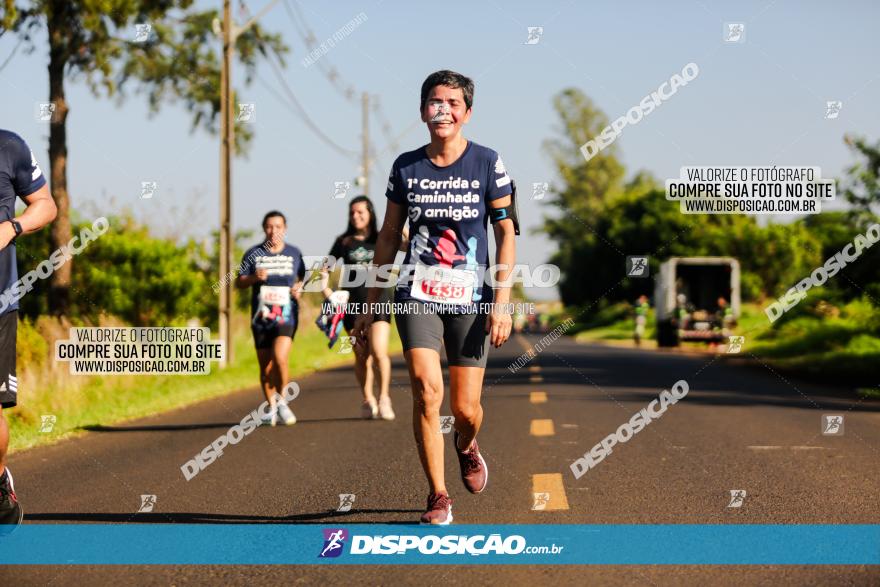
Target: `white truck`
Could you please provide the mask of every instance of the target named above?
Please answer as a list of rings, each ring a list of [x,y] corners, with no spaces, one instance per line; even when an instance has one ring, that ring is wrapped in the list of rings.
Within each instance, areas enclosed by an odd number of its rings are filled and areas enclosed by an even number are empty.
[[[725,341],[740,314],[740,266],[737,259],[730,257],[673,257],[661,263],[659,272],[655,277],[654,303],[657,326],[657,346],[666,347],[678,346],[681,341],[702,341],[714,343]]]

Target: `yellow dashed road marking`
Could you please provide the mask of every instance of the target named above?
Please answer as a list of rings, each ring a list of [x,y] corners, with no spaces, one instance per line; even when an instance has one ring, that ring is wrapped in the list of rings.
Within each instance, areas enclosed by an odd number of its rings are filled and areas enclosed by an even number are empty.
[[[533,436],[553,436],[555,433],[553,422],[551,419],[532,419],[530,427],[530,434]]]
[[[551,473],[549,474],[534,474],[532,478],[533,494],[543,493],[544,494],[549,494],[549,499],[542,510],[568,510],[569,506],[563,484],[561,473]]]
[[[537,373],[540,372],[541,368],[539,365],[529,365],[528,370],[531,372]]]
[[[531,375],[529,379],[530,384],[531,383],[542,383],[544,378],[540,375]]]
[[[530,393],[530,403],[534,404],[545,403],[548,401],[546,392],[542,391],[534,391]]]

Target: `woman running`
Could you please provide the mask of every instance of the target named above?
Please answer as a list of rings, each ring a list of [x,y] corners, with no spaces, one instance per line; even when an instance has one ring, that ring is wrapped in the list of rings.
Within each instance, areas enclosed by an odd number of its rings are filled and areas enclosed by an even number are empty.
[[[444,345],[449,366],[450,404],[455,420],[454,447],[459,459],[462,481],[469,492],[481,493],[488,482],[488,468],[476,440],[484,414],[480,401],[489,342],[499,348],[510,336],[509,286],[485,286],[484,274],[489,262],[487,220],[493,221],[499,282],[507,282],[515,259],[515,212],[512,183],[497,152],[465,139],[460,132],[471,117],[474,87],[471,79],[449,70],[430,74],[421,87],[420,117],[427,125],[431,143],[396,158],[388,182],[386,215],[376,245],[374,263],[381,268],[392,262],[400,241],[405,222],[408,218],[410,245],[396,290],[395,302],[405,305],[395,315],[410,375],[413,398],[413,428],[418,451],[429,487],[426,512],[420,517],[423,524],[449,524],[452,520],[451,501],[444,481],[444,450],[439,418],[444,390],[439,351]],[[368,339],[373,316],[368,313],[357,318],[354,331],[359,343]],[[380,286],[369,289],[368,303],[379,299]]]
[[[270,413],[261,420],[264,425],[275,426],[279,419],[286,425],[296,424],[295,416],[284,400],[277,401],[288,382],[288,358],[293,338],[297,328],[300,295],[305,269],[300,249],[283,241],[287,228],[285,215],[274,210],[267,213],[263,220],[265,242],[248,250],[243,257],[236,283],[239,288],[251,287],[252,330],[260,369],[260,379],[263,392],[270,406]]]
[[[389,392],[390,387],[391,365],[388,353],[388,344],[390,328],[390,314],[384,308],[390,309],[391,295],[383,295],[380,299],[383,311],[376,313],[370,328],[368,345],[355,345],[355,374],[363,395],[361,416],[366,419],[394,420],[395,416]],[[366,270],[373,262],[378,232],[373,203],[364,195],[353,198],[349,205],[349,219],[346,231],[335,240],[329,254],[343,263],[351,270],[345,274],[352,278],[354,283],[366,283]],[[348,308],[364,308],[367,301],[367,287],[363,285],[343,287],[349,293]],[[351,335],[357,314],[347,312],[344,318],[345,330]],[[328,273],[324,271],[323,294],[326,300],[333,292],[326,284]],[[380,391],[378,403],[373,392],[373,384],[377,371]]]

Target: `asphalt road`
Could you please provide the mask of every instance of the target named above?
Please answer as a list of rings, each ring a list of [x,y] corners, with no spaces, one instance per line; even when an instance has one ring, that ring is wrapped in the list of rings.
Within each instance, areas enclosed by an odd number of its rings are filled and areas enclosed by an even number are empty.
[[[483,401],[485,419],[479,442],[491,469],[490,483],[484,494],[472,496],[461,487],[454,455],[447,450],[447,475],[456,522],[479,524],[668,524],[733,523],[805,524],[880,523],[880,402],[859,401],[850,390],[789,379],[764,366],[735,364],[726,358],[577,344],[566,338],[558,339],[515,374],[506,367],[540,337],[520,335],[490,355]],[[409,385],[401,357],[394,361],[392,394],[398,416],[395,422],[358,420],[359,401],[349,367],[318,373],[299,381],[302,392],[292,405],[299,421],[294,427],[259,428],[190,481],[183,479],[180,466],[261,403],[256,388],[176,411],[112,427],[97,426],[82,437],[13,455],[9,462],[26,514],[25,523],[413,523],[422,511],[427,490],[412,439]],[[404,567],[152,566],[69,567],[0,567],[0,584],[32,585],[135,584],[349,584],[559,584],[880,585],[880,567],[606,566],[550,567]],[[689,395],[578,480],[568,465],[681,378],[690,383]],[[845,414],[843,436],[822,435],[821,418],[825,413]],[[157,495],[153,513],[137,513],[143,493]],[[546,510],[533,510],[535,491],[552,493]],[[342,493],[356,495],[351,512],[336,512]],[[747,491],[741,508],[729,508],[733,489]]]

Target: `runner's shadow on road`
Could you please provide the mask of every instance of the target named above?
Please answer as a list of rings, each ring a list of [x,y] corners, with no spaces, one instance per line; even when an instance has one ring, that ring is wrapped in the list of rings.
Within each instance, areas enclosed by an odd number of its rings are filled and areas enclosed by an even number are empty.
[[[303,424],[317,423],[332,422],[337,422],[360,421],[372,422],[374,420],[367,420],[363,418],[357,417],[343,417],[339,418],[326,418],[306,419],[302,419],[298,418],[296,425]]]
[[[334,510],[328,510],[324,512],[297,514],[286,516],[269,516],[178,512],[161,513],[157,512],[143,513],[81,513],[77,512],[41,513],[25,514],[25,521],[45,521],[107,523],[156,523],[167,524],[171,523],[194,524],[235,524],[266,523],[285,524],[298,523],[307,524],[311,523],[320,524],[336,521],[355,514],[421,514],[423,510],[411,509],[361,509],[348,512],[338,512]],[[412,524],[417,522],[391,521],[348,522],[353,523]]]
[[[92,432],[134,432],[157,431],[181,431],[207,429],[222,428],[230,428],[240,424],[240,422],[229,422],[227,423],[180,424],[172,425],[153,425],[131,426],[117,426],[89,425],[80,427],[80,430],[84,430]]]
[[[156,425],[126,426],[89,425],[81,427],[78,429],[93,432],[146,432],[183,431],[207,429],[226,429],[242,424],[239,422],[184,424]],[[344,417],[338,418],[297,419],[297,425],[304,424],[333,422],[339,422],[360,421],[364,419],[357,417]]]

